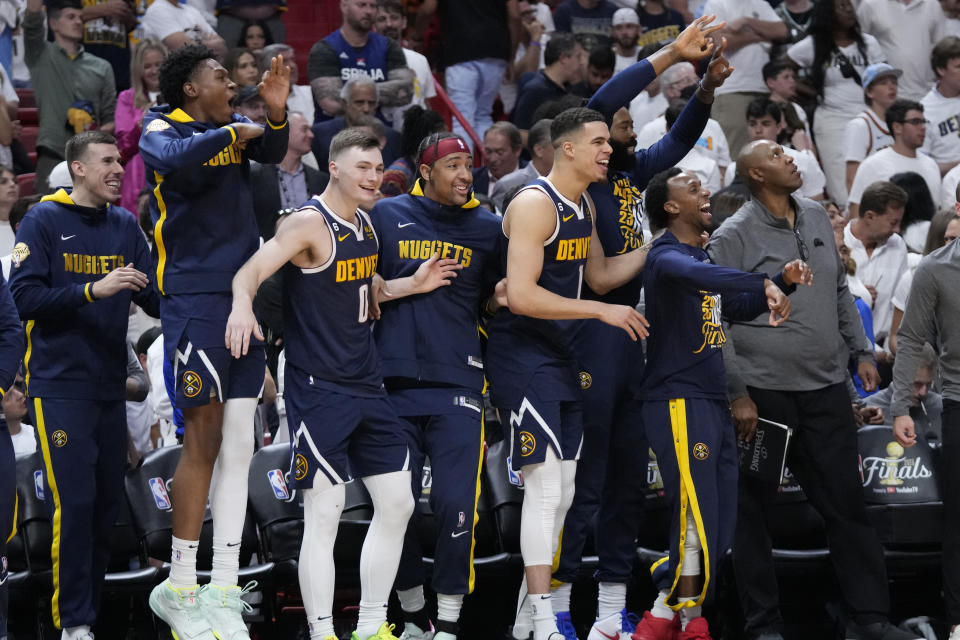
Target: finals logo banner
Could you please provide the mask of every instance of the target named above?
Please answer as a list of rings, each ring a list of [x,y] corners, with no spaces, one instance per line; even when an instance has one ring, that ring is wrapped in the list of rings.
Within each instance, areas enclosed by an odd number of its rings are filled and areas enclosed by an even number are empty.
[[[940,500],[932,460],[932,454],[925,440],[918,435],[917,444],[907,450],[897,442],[890,426],[880,425],[859,429],[858,440],[864,497],[868,503],[887,504],[930,502]]]

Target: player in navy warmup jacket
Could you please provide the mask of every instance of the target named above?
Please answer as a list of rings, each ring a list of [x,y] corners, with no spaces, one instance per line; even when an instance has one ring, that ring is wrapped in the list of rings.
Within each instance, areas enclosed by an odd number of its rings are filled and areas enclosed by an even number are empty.
[[[248,638],[237,579],[241,538],[246,509],[248,468],[253,452],[253,418],[264,381],[265,355],[260,343],[243,358],[232,360],[223,340],[231,303],[230,288],[233,275],[260,245],[249,179],[249,162],[279,163],[285,155],[289,129],[284,105],[289,91],[289,70],[275,57],[258,88],[268,107],[266,126],[257,125],[234,113],[230,103],[238,90],[209,49],[195,44],[171,53],[160,70],[160,89],[168,104],[155,107],[145,115],[139,149],[146,168],[156,252],[155,280],[160,293],[165,357],[173,366],[175,406],[183,411],[185,425],[184,448],[172,483],[173,525],[171,576],[155,588],[150,597],[151,609],[181,637],[211,640],[216,636],[238,640]],[[210,585],[199,591],[196,575],[196,553],[208,494],[214,524],[213,561]]]
[[[0,428],[0,638],[5,638],[7,633],[8,589],[8,564],[6,554],[6,543],[16,532],[16,473],[14,448],[10,433],[3,422]],[[13,383],[24,352],[24,333],[20,323],[19,315],[2,274],[0,274],[0,399],[10,389]]]
[[[570,589],[580,572],[581,557],[589,526],[596,521],[595,538],[599,562],[595,577],[599,584],[597,619],[588,640],[601,640],[615,633],[634,631],[626,611],[626,587],[631,578],[636,556],[636,539],[642,518],[646,474],[637,472],[646,465],[648,454],[636,400],[631,398],[643,373],[644,355],[640,343],[632,341],[620,330],[595,320],[585,320],[575,338],[574,349],[584,401],[584,447],[578,467],[574,500],[565,520],[557,569],[554,573],[553,601],[559,628],[571,640],[576,636],[568,612]],[[650,177],[680,161],[694,147],[709,117],[713,91],[731,73],[721,45],[716,49],[696,98],[690,100],[671,131],[650,148],[637,150],[634,126],[626,106],[638,93],[668,67],[683,60],[695,63],[711,53],[704,47],[717,27],[708,16],[689,25],[675,42],[619,73],[601,87],[586,106],[599,110],[608,120],[612,149],[608,179],[591,184],[587,191],[595,204],[597,236],[607,257],[645,249],[642,224],[642,194]],[[616,304],[636,305],[640,299],[641,278],[639,274],[629,282],[601,296],[587,287],[583,297]],[[517,632],[523,634],[526,626],[521,623]]]
[[[810,270],[799,259],[771,280],[763,273],[748,273],[714,265],[703,247],[703,235],[711,220],[709,194],[694,174],[673,168],[654,176],[647,188],[647,212],[651,225],[667,230],[653,243],[643,275],[647,317],[651,323],[647,346],[648,359],[641,384],[641,415],[650,445],[656,455],[670,508],[670,558],[653,566],[654,580],[661,592],[651,611],[645,613],[634,634],[640,640],[667,638],[710,640],[708,625],[699,614],[723,553],[731,544],[735,520],[738,470],[737,445],[726,393],[726,378],[721,349],[725,341],[723,319],[751,319],[769,310],[772,327],[786,322],[790,311],[789,293],[801,282],[810,282]]]
[[[234,303],[227,328],[227,338],[235,358],[248,350],[252,332],[261,340],[251,302],[261,282],[284,266],[285,395],[292,446],[291,475],[304,498],[305,526],[300,558],[300,585],[312,638],[335,638],[332,617],[334,582],[333,549],[345,494],[344,485],[353,475],[362,479],[372,498],[374,514],[360,557],[361,596],[355,640],[393,640],[386,618],[387,603],[400,557],[404,531],[414,506],[411,491],[410,454],[403,427],[384,391],[374,340],[370,330],[372,282],[378,261],[379,240],[368,215],[358,209],[373,205],[384,169],[377,138],[359,129],[346,129],[333,138],[330,150],[330,182],[326,190],[285,219],[274,236],[239,271],[233,282]],[[413,274],[385,283],[394,298],[431,291],[452,276],[457,261],[433,258],[421,264]]]
[[[505,211],[502,228],[508,243],[506,255],[506,288],[510,309],[499,311],[491,323],[486,362],[493,400],[505,425],[510,424],[511,468],[522,470],[525,488],[521,522],[521,550],[525,566],[525,579],[518,608],[529,604],[536,640],[560,637],[550,602],[551,565],[563,520],[573,498],[573,483],[582,440],[581,396],[572,346],[581,318],[596,318],[627,331],[634,339],[645,336],[645,320],[632,307],[579,299],[584,280],[596,291],[605,292],[632,280],[642,267],[646,254],[640,251],[606,258],[594,231],[592,207],[584,193],[591,182],[606,178],[610,153],[609,130],[601,113],[580,107],[561,112],[550,125],[555,154],[551,172],[520,191]]]
[[[101,132],[84,132],[70,139],[65,150],[74,188],[47,196],[27,213],[17,230],[10,289],[22,319],[26,322],[25,389],[44,462],[45,495],[52,522],[53,595],[50,603],[54,624],[71,637],[83,638],[96,621],[101,586],[110,554],[110,536],[123,495],[123,473],[126,462],[125,392],[127,355],[125,339],[131,299],[154,316],[158,313],[157,295],[147,275],[151,262],[146,241],[134,215],[110,203],[118,201],[123,170],[113,136]]]
[[[385,304],[374,330],[389,398],[409,430],[414,497],[419,499],[424,456],[429,457],[431,473],[430,502],[438,527],[432,586],[438,597],[437,638],[448,640],[457,635],[457,623],[463,596],[472,592],[474,584],[473,549],[482,454],[484,446],[483,409],[483,361],[478,323],[481,309],[488,300],[500,275],[500,219],[472,197],[472,156],[464,140],[452,133],[435,133],[422,140],[417,157],[419,177],[409,194],[381,200],[370,213],[381,240],[380,274],[387,280],[410,275],[434,254],[455,260],[461,268],[445,288]],[[415,526],[408,528],[396,586],[405,612],[407,638],[415,638],[431,628],[423,608],[424,568]]]

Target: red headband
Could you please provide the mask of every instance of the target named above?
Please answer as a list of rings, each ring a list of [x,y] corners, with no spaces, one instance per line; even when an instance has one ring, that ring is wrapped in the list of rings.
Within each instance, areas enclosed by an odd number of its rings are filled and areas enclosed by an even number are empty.
[[[454,153],[470,153],[470,149],[461,138],[457,136],[443,139],[434,144],[428,146],[424,151],[419,164],[431,165],[441,158]]]

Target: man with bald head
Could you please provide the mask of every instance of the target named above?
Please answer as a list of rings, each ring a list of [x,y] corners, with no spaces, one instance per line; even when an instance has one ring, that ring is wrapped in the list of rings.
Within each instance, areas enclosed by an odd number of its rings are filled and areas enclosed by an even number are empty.
[[[859,476],[856,426],[845,384],[848,352],[858,359],[858,373],[869,391],[879,383],[872,350],[846,282],[846,273],[832,240],[833,233],[828,215],[818,202],[793,195],[802,185],[802,178],[792,158],[774,141],[756,140],[743,148],[736,165],[753,197],[715,232],[706,249],[717,264],[742,270],[775,273],[796,258],[806,261],[814,275],[812,286],[799,287],[793,295],[793,314],[780,331],[770,332],[761,320],[731,322],[724,354],[733,419],[741,438],[752,440],[759,417],[786,425],[795,430],[787,463],[825,522],[828,544],[849,615],[847,638],[896,640],[916,637],[889,624],[889,592],[880,540],[867,518]],[[748,637],[781,638],[783,624],[764,511],[775,495],[779,485],[741,474],[733,560]]]

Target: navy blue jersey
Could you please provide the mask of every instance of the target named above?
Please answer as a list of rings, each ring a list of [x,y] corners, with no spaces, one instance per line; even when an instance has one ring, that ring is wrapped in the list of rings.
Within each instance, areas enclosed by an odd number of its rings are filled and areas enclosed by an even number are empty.
[[[492,393],[498,406],[509,406],[516,395],[522,393],[531,376],[541,367],[571,368],[572,347],[582,320],[547,320],[518,315],[506,310],[500,310],[491,323],[488,356]],[[537,285],[560,296],[575,299],[581,298],[583,282],[593,227],[591,211],[585,197],[578,205],[563,197],[546,177],[541,177],[522,190],[536,189],[547,195],[554,202],[557,223],[554,234],[544,243],[543,267]],[[519,210],[510,215],[523,215]]]
[[[263,136],[249,141],[243,149],[237,145],[237,135],[230,125],[219,127],[195,121],[181,109],[170,110],[167,105],[152,108],[145,116],[139,148],[146,169],[147,183],[151,190],[150,209],[154,227],[156,258],[156,284],[161,294],[204,293],[231,292],[232,277],[260,245],[250,182],[250,159],[265,163],[279,163],[285,156],[289,129],[286,122],[276,124],[268,121]],[[250,123],[245,117],[235,114],[232,121]]]
[[[357,77],[367,77],[376,82],[382,82],[387,80],[388,66],[388,53],[390,46],[390,40],[384,36],[374,32],[367,33],[367,43],[361,48],[356,48],[345,41],[339,28],[322,39],[337,53],[340,66],[340,77],[342,81],[346,82]]]
[[[592,199],[596,213],[595,220],[596,231],[605,255],[611,257],[625,254],[638,249],[644,244],[644,238],[642,224],[643,211],[642,206],[642,188],[635,183],[631,175],[625,172],[617,172],[611,175],[608,182],[592,183],[588,188],[588,193]],[[642,277],[639,273],[636,278],[601,296],[595,293],[585,285],[583,295],[584,299],[593,299],[615,304],[634,306],[638,303],[642,284]]]
[[[24,351],[24,334],[17,309],[1,272],[0,275],[0,399],[12,385]]]
[[[375,325],[374,331],[385,378],[404,378],[437,385],[455,385],[479,391],[483,388],[483,361],[478,325],[481,305],[491,294],[501,274],[500,261],[501,236],[499,217],[482,207],[474,197],[462,207],[447,207],[425,197],[419,180],[409,194],[381,200],[370,213],[381,243],[380,273],[386,280],[413,275],[419,266],[433,254],[457,260],[463,266],[450,286],[440,287],[431,292],[402,298],[382,305],[382,320]]]
[[[26,321],[27,351],[24,359],[26,372],[25,381],[28,395],[38,397],[115,400],[124,398],[127,360],[126,334],[131,299],[154,316],[158,315],[158,299],[152,284],[139,292],[124,290],[103,299],[93,298],[92,284],[114,269],[130,264],[149,276],[151,262],[146,241],[134,215],[122,208],[111,206],[97,209],[76,205],[63,189],[47,197],[26,214],[18,229],[11,276],[10,289],[22,319]]]
[[[679,242],[672,232],[668,231],[655,241],[646,262],[643,278],[645,291],[646,315],[650,325],[647,341],[647,361],[640,392],[645,401],[693,398],[726,399],[726,375],[721,348],[726,340],[723,320],[749,320],[768,310],[764,288],[765,274],[744,272],[713,264],[705,250]]]
[[[285,350],[287,362],[310,376],[312,384],[340,392],[362,395],[382,395],[382,381],[368,315],[370,286],[378,261],[378,239],[367,214],[357,210],[355,222],[351,223],[336,215],[318,197],[308,201],[304,207],[323,219],[331,234],[332,248],[330,257],[324,264],[314,268],[299,268],[288,264],[284,272],[284,292]]]

